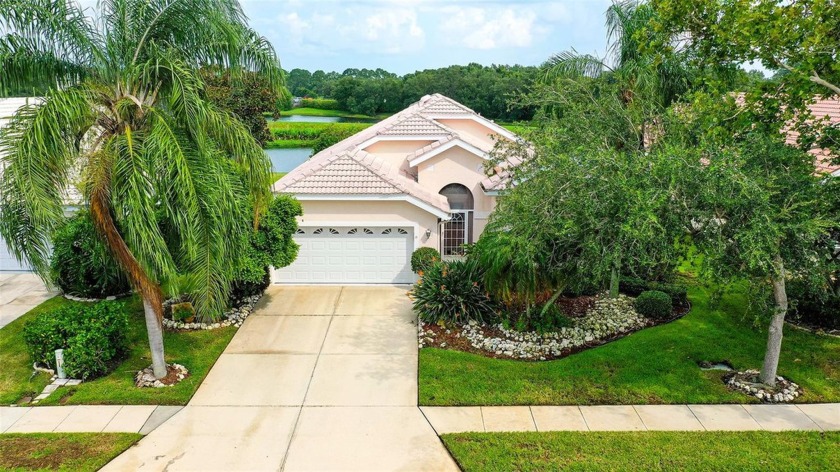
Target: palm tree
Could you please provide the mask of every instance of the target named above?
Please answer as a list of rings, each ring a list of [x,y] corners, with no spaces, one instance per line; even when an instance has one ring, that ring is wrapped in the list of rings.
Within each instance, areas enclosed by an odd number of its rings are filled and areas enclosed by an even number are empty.
[[[603,58],[588,54],[580,54],[573,49],[553,55],[543,66],[545,81],[552,81],[564,77],[579,77],[598,78],[610,76],[625,84],[624,96],[625,102],[630,102],[634,93],[644,90],[660,101],[660,106],[667,107],[690,88],[692,76],[685,56],[679,52],[663,55],[646,52],[645,44],[651,42],[651,35],[656,34],[652,28],[652,22],[656,17],[656,13],[651,5],[630,0],[613,3],[607,10],[606,15],[608,38],[607,56]]]
[[[5,168],[0,189],[0,232],[16,256],[27,260],[38,274],[47,279],[51,234],[64,220],[62,200],[69,188],[77,187],[88,205],[97,230],[142,297],[155,377],[162,378],[167,372],[163,347],[161,282],[174,280],[178,268],[187,273],[188,287],[199,312],[221,312],[227,299],[229,262],[239,250],[237,234],[248,229],[252,217],[242,217],[241,198],[249,198],[255,208],[254,223],[270,197],[269,163],[259,145],[237,118],[207,102],[197,69],[213,64],[236,71],[249,70],[263,74],[274,87],[282,87],[281,67],[271,46],[248,27],[238,0],[101,0],[95,9],[83,10],[72,0],[0,0],[0,91],[42,89],[43,101],[20,109],[0,135],[0,154]],[[162,217],[167,222],[165,232],[158,222]]]

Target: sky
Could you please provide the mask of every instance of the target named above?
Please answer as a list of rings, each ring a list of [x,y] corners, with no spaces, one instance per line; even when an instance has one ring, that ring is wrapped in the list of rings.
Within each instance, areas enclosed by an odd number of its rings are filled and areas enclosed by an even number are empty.
[[[552,54],[574,48],[579,52],[603,55],[606,45],[605,11],[611,0],[463,0],[455,1],[433,0],[240,0],[251,26],[273,44],[284,69],[302,68],[311,70],[342,71],[348,68],[380,68],[400,74],[431,68],[470,63],[539,65]]]

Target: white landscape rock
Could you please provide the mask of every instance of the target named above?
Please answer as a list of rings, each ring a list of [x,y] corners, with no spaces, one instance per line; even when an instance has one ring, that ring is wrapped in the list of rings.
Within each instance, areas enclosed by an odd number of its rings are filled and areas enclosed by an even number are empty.
[[[500,332],[502,336],[486,336],[482,325],[474,321],[458,326],[456,336],[466,338],[473,348],[500,356],[519,359],[543,360],[549,357],[559,357],[565,350],[583,346],[589,343],[598,343],[616,336],[640,329],[647,325],[648,321],[634,310],[632,298],[621,295],[615,299],[600,297],[596,300],[594,306],[584,317],[573,319],[574,326],[561,328],[555,332],[541,334],[537,332],[521,332],[504,328],[501,324],[492,327]],[[424,328],[422,322],[419,326],[419,345],[445,347],[446,342],[436,343],[434,331]]]

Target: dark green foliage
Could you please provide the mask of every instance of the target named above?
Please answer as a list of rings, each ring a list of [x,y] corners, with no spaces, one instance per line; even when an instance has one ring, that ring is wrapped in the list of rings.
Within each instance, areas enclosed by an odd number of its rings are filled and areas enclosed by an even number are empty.
[[[679,284],[649,281],[634,277],[622,277],[620,280],[620,291],[625,294],[631,296],[639,296],[643,291],[654,290],[664,292],[670,296],[674,304],[678,306],[687,306],[688,302],[687,295],[687,286]]]
[[[55,349],[64,349],[65,371],[70,378],[90,379],[106,374],[118,359],[125,354],[127,348],[126,331],[128,324],[127,310],[122,302],[99,302],[94,304],[78,304],[63,306],[55,310],[42,313],[25,325],[23,334],[26,345],[33,362],[55,368]]]
[[[443,68],[418,71],[401,77],[381,69],[347,69],[343,73],[318,71],[312,73],[302,69],[293,69],[287,75],[287,85],[294,96],[315,95],[335,99],[336,108],[331,103],[321,104],[319,99],[304,99],[301,106],[326,109],[340,109],[359,114],[393,113],[429,94],[441,93],[463,104],[490,119],[509,121],[530,120],[534,115],[536,107],[529,105],[511,102],[511,98],[527,91],[539,74],[539,68],[533,67],[494,65],[488,66],[473,63],[465,66],[455,65]]]
[[[297,256],[299,246],[292,238],[298,227],[296,217],[303,215],[300,203],[290,195],[278,195],[270,202],[266,213],[260,219],[258,229],[247,235],[243,255],[238,262],[237,272],[231,287],[231,303],[238,304],[243,298],[260,293],[267,287],[269,278],[268,267],[282,268],[291,264]]]
[[[660,320],[669,318],[673,310],[673,305],[671,296],[664,292],[655,290],[641,292],[635,301],[635,308],[638,313],[648,318]]]
[[[413,307],[423,321],[430,322],[463,323],[472,320],[480,322],[488,322],[495,316],[496,306],[483,286],[483,271],[476,261],[468,260],[444,262],[432,266],[415,285],[412,290]]]
[[[532,308],[529,312],[519,309],[515,311],[508,309],[502,311],[499,315],[503,324],[507,327],[523,332],[530,331],[536,331],[540,333],[544,333],[555,332],[564,327],[572,327],[572,320],[566,316],[558,305],[553,303],[543,310],[543,306],[539,306]]]
[[[333,99],[307,98],[301,99],[301,107],[314,108],[328,110],[341,110],[340,105],[337,100]]]
[[[318,135],[318,136],[313,145],[313,155],[357,133],[363,127],[330,126]]]
[[[251,72],[245,72],[239,77],[232,79],[229,71],[214,67],[204,67],[199,71],[210,101],[221,108],[235,114],[248,129],[257,141],[263,144],[272,139],[263,112],[277,112],[278,103],[284,102],[288,97],[288,91],[284,90],[278,91],[271,87],[266,78]]]
[[[131,289],[128,279],[98,235],[88,211],[80,210],[65,223],[56,233],[53,238],[53,251],[50,262],[50,274],[54,283],[66,294],[87,298],[99,298],[126,293]]]
[[[840,329],[840,294],[835,293],[827,287],[821,285],[800,280],[794,280],[787,283],[787,292],[793,311],[794,319],[807,325],[827,329]]]
[[[411,265],[412,271],[419,274],[424,273],[430,269],[435,264],[441,261],[441,256],[438,250],[428,247],[421,247],[413,252],[411,259]]]

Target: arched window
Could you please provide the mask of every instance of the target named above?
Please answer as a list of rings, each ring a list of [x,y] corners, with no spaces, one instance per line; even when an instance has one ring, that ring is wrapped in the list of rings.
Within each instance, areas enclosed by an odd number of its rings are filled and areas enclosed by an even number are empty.
[[[446,197],[452,210],[472,210],[474,207],[474,200],[471,191],[464,185],[454,183],[445,186],[439,193]]]

